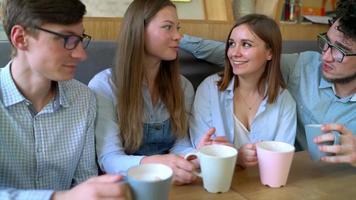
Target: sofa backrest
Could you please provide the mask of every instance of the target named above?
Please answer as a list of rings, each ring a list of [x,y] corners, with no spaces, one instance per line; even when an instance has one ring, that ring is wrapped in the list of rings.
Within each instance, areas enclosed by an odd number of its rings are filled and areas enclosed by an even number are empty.
[[[110,67],[114,66],[116,51],[116,42],[108,41],[92,41],[89,45],[87,49],[88,58],[84,61],[79,64],[76,71],[75,78],[85,84],[87,84],[94,75],[103,70]],[[199,85],[202,80],[209,75],[217,72],[223,69],[220,67],[202,60],[197,59],[191,55],[191,54],[180,49],[179,52],[179,61],[181,69],[181,73],[190,80],[195,88]],[[317,50],[317,45],[315,41],[283,41],[283,53],[291,53],[303,51],[308,50]],[[0,67],[5,66],[10,59],[11,47],[8,41],[0,41]]]

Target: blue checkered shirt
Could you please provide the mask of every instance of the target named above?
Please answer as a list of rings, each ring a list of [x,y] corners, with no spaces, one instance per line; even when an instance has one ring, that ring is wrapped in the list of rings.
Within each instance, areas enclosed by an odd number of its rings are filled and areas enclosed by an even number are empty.
[[[92,176],[97,175],[97,167],[95,159],[94,136],[94,124],[96,112],[96,102],[94,96],[87,87],[75,80],[65,81],[59,81],[57,85],[57,94],[55,98],[43,108],[40,112],[36,113],[31,108],[31,102],[24,97],[17,88],[12,78],[10,71],[11,62],[4,68],[0,68],[0,200],[15,199],[50,199],[53,191],[65,190],[70,188],[87,179]]]

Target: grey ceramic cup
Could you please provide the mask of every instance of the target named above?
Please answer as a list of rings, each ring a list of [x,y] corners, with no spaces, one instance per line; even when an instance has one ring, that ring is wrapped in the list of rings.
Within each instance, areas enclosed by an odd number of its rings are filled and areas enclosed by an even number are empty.
[[[321,152],[318,147],[318,145],[322,144],[329,145],[333,145],[340,144],[340,133],[336,131],[332,131],[330,132],[334,134],[334,141],[326,142],[318,144],[314,143],[313,139],[317,136],[324,134],[324,133],[321,129],[322,124],[309,124],[305,125],[305,130],[307,141],[308,147],[308,151],[313,161],[314,160],[319,160],[322,158],[320,157],[333,155],[335,154],[329,153]]]
[[[129,184],[132,194],[133,200],[168,200],[171,184],[173,173],[172,169],[166,165],[160,164],[141,164],[141,165],[130,168],[127,173],[127,183]]]

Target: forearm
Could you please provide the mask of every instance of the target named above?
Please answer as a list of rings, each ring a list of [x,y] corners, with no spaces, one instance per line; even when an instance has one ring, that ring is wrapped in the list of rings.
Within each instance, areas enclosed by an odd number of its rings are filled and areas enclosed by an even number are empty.
[[[174,145],[170,150],[171,153],[179,155],[184,155],[195,150],[192,145],[189,139],[189,136],[187,136],[181,139],[176,140],[176,141]]]
[[[109,154],[104,156],[100,158],[99,159],[99,164],[102,170],[107,173],[112,174],[118,174],[126,172],[130,167],[136,166],[140,164],[142,159],[145,157],[143,156],[139,156],[120,154],[115,153],[111,153]]]
[[[0,199],[3,200],[50,200],[52,195],[53,195],[54,191],[50,190],[21,190],[13,188],[9,188],[3,189],[1,187],[0,192]]]
[[[213,40],[209,40],[197,37],[186,35],[184,35],[180,42],[180,48],[181,48],[191,53],[197,58],[202,59],[220,66],[224,68],[225,52],[225,43],[218,41]]]

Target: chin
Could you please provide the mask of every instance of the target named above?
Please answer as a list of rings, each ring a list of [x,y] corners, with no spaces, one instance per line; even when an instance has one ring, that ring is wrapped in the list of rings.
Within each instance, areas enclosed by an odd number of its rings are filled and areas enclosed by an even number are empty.
[[[74,78],[74,73],[62,73],[57,76],[54,76],[56,77],[52,80],[59,81],[65,81],[70,80]]]
[[[171,61],[177,59],[177,55],[173,55],[169,56],[166,56],[162,58],[162,60],[169,61]]]

